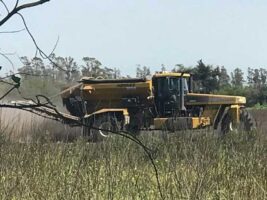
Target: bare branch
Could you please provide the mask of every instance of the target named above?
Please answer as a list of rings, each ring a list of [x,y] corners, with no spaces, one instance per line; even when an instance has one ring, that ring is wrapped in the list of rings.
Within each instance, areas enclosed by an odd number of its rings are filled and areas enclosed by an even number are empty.
[[[48,75],[39,75],[27,73],[21,72],[17,72],[19,73],[14,73],[10,75],[4,77],[0,77],[1,82],[3,79],[6,79],[11,77],[15,75],[23,75],[30,76],[43,77],[50,76]]]
[[[13,87],[8,90],[5,94],[0,97],[0,100],[4,99],[6,96],[16,88],[18,87],[15,85]]]
[[[10,12],[7,6],[3,1],[4,0],[0,0],[0,1],[4,6],[8,14]]]
[[[6,59],[11,65],[14,70],[14,64],[13,63],[5,53],[1,53],[0,51],[0,55]]]
[[[57,47],[59,40],[60,39],[58,35],[58,37],[57,40],[51,52],[48,57],[50,58],[51,56],[54,52]]]
[[[13,31],[1,31],[0,34],[4,34],[17,33],[21,32],[25,30],[25,28],[22,29]]]
[[[16,5],[15,3],[14,9],[18,6],[19,0],[16,0]]]
[[[13,86],[14,86],[14,84],[7,81],[5,81],[0,78],[0,82],[3,83]]]
[[[22,14],[18,13],[17,13],[21,18],[23,22],[25,28],[27,32],[31,38],[35,46],[37,51],[36,50],[36,55],[39,51],[40,56],[43,58],[47,59],[57,68],[63,71],[67,72],[67,70],[65,70],[65,69],[61,67],[50,58],[51,57],[47,55],[38,45],[33,35],[29,29],[27,25],[26,21]]]
[[[8,56],[12,55],[16,55],[16,52],[11,53],[13,52],[6,53],[5,51],[5,53],[1,52],[5,55]]]
[[[7,12],[9,13],[0,21],[0,26],[1,26],[9,20],[12,16],[16,14],[20,11],[24,9],[34,7],[48,2],[51,0],[40,0],[35,2],[23,4],[23,5],[18,6],[18,2],[20,1],[17,0],[15,6],[11,12]],[[1,1],[4,5],[5,5],[3,1]],[[6,9],[8,10],[7,7]]]

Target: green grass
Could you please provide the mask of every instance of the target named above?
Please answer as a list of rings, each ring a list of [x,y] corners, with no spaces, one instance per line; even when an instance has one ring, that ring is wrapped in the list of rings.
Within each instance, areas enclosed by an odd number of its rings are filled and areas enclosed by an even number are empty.
[[[21,144],[4,141],[0,142],[0,193],[1,199],[160,199],[155,173],[149,159],[140,147],[125,139],[119,137],[115,137],[104,142],[94,144],[79,140],[73,143],[41,143]],[[220,138],[208,133],[180,133],[165,136],[148,134],[141,136],[142,141],[154,151],[153,155],[158,169],[161,188],[165,199],[267,199],[267,162],[266,153],[267,139],[266,135],[258,133],[242,134],[233,133],[224,138]]]
[[[267,104],[259,105],[261,104],[257,104],[253,106],[253,109],[257,109],[258,110],[263,109],[267,109]]]

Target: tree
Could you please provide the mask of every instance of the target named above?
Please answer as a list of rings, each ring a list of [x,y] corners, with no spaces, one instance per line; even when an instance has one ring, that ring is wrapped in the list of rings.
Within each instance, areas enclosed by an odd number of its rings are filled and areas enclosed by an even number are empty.
[[[78,79],[79,77],[79,69],[77,64],[74,60],[74,58],[73,58],[69,56],[69,57],[64,58],[63,60],[64,66],[66,69],[65,74],[66,74],[65,78],[67,82],[68,83],[72,82]]]
[[[23,65],[22,67],[18,69],[19,73],[23,74],[33,74],[34,72],[34,70],[32,66],[31,62],[28,57],[24,56],[20,58],[21,61]],[[24,75],[26,76],[28,75]]]
[[[219,89],[219,69],[218,67],[214,69],[212,65],[206,65],[201,61],[203,60],[199,60],[197,66],[192,70],[193,76],[194,74],[195,86],[196,90],[197,90],[208,93],[212,92]]]
[[[243,83],[245,82],[244,79],[244,75],[243,71],[239,68],[235,68],[233,72],[231,74],[231,80],[232,78],[231,82],[233,86],[238,87],[243,87]]]
[[[64,58],[60,56],[53,55],[52,57],[51,57],[53,63],[52,63],[51,63],[54,74],[53,77],[54,75],[54,80],[63,81],[65,81],[65,70],[60,70],[60,69],[64,69]],[[54,63],[58,66],[59,66],[59,68],[57,67],[53,67],[56,65],[52,64]]]
[[[119,68],[114,68],[113,71],[113,77],[114,79],[118,79],[122,78],[121,73]]]
[[[102,66],[102,63],[98,60],[96,58],[88,57],[84,57],[83,60],[85,64],[80,67],[82,68],[81,70],[82,76],[85,76],[95,78],[96,78],[115,79],[120,78],[120,70],[115,68],[114,69],[107,67]]]
[[[82,76],[94,77],[94,78],[98,77],[102,75],[101,70],[102,72],[101,67],[102,63],[95,58],[89,57],[84,57],[83,60],[85,63],[85,65],[82,65]]]
[[[34,68],[35,75],[44,75],[45,70],[45,66],[42,59],[38,57],[34,57],[31,62],[32,64],[33,70]]]
[[[193,72],[193,68],[191,67],[186,67],[182,64],[176,64],[174,68],[173,67],[172,72],[179,72],[188,73],[192,73]]]
[[[57,68],[56,75],[56,79],[64,81],[68,82],[66,83],[72,83],[70,82],[76,81],[80,78],[80,74],[79,67],[72,57],[68,57],[62,58],[64,57],[58,56],[58,57],[54,55],[52,59],[53,59],[53,61],[52,65],[56,64],[59,68]],[[54,69],[55,71],[55,68]],[[61,70],[62,69],[64,70]]]
[[[145,66],[141,67],[141,65],[137,65],[136,73],[136,77],[139,78],[146,78],[146,77],[151,75],[150,68]]]
[[[252,85],[254,81],[253,80],[254,73],[254,69],[253,69],[249,67],[248,70],[247,80],[249,85]]]
[[[102,78],[109,79],[113,79],[113,69],[112,69],[108,67],[103,67],[102,69],[101,67],[100,74],[101,79]]]
[[[262,68],[258,69],[256,69],[248,68],[248,82],[250,89],[250,94],[252,97],[250,98],[255,100],[253,101],[256,103],[260,103],[261,105],[267,101],[267,86],[266,82],[267,74],[267,70]]]
[[[161,70],[162,72],[167,70],[164,64],[161,64]]]
[[[220,68],[219,77],[219,84],[220,88],[222,88],[230,86],[230,77],[227,72],[226,68],[223,66]]]
[[[262,68],[260,68],[261,82],[261,84],[265,85],[266,84],[267,84],[266,80],[267,82],[267,70]]]
[[[253,85],[257,87],[261,86],[262,85],[266,84],[267,72],[267,70],[262,68],[256,69],[248,68],[248,77],[247,77],[249,85]]]

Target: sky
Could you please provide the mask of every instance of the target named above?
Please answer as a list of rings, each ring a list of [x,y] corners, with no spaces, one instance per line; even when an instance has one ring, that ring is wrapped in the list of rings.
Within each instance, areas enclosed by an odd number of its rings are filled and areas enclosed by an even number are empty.
[[[73,56],[78,63],[82,63],[82,58],[86,56],[98,58],[105,67],[118,68],[125,74],[135,75],[137,65],[150,67],[152,72],[160,70],[162,63],[170,70],[176,64],[183,64],[187,66],[195,66],[200,59],[207,64],[225,66],[229,72],[238,67],[246,71],[248,67],[260,68],[259,67],[267,68],[267,0],[158,0],[64,0],[52,0],[46,4],[20,12],[25,16],[28,26],[42,49],[49,54],[59,36],[59,42],[55,52],[57,56]],[[26,31],[14,34],[0,34],[0,53],[16,53],[9,57],[15,65],[14,69],[4,58],[0,56],[0,64],[3,68],[2,73],[19,68],[21,64],[18,57],[23,56],[33,57],[35,53],[35,48]],[[0,28],[0,31],[17,30],[24,27],[19,17],[14,16],[10,21]],[[4,13],[3,7],[0,8],[1,17]],[[15,0],[8,0],[10,7]],[[20,2],[30,2],[21,0]]]

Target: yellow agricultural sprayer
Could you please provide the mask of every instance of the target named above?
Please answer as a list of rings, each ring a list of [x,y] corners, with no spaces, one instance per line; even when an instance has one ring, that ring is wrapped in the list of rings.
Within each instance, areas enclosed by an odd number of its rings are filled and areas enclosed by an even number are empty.
[[[61,94],[63,104],[69,112],[69,114],[58,112],[52,108],[41,106],[33,107],[34,103],[25,103],[21,102],[16,104],[23,106],[25,110],[30,110],[45,114],[59,119],[71,125],[78,125],[83,126],[83,135],[88,137],[94,141],[109,135],[109,131],[116,131],[125,130],[137,135],[141,129],[153,130],[166,130],[171,131],[191,129],[199,129],[207,127],[211,127],[220,134],[224,134],[235,129],[241,129],[245,131],[249,131],[253,128],[254,124],[253,120],[248,112],[244,108],[246,101],[246,97],[236,96],[205,94],[193,93],[193,79],[191,75],[186,73],[180,73],[160,72],[154,74],[150,80],[144,79],[94,79],[85,77],[81,79],[77,85],[65,89]],[[28,104],[28,109],[24,106]],[[13,106],[11,104],[5,106]]]

